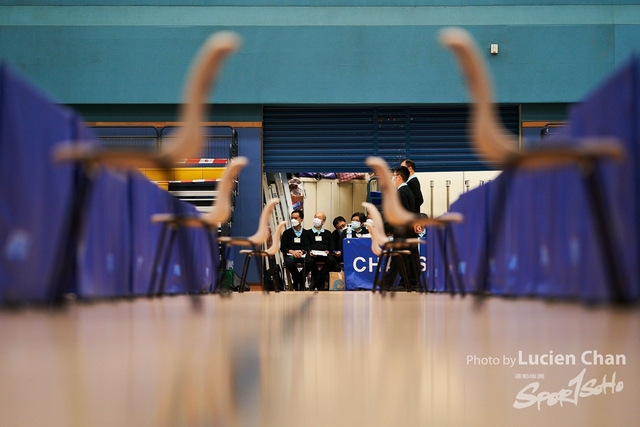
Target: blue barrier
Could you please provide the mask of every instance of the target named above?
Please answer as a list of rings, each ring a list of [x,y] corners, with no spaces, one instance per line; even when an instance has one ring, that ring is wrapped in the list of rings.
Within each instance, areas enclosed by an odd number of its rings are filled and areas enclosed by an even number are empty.
[[[640,188],[640,105],[640,56],[636,54],[612,76],[592,92],[583,102],[571,109],[569,116],[569,124],[566,130],[567,134],[575,137],[610,136],[616,137],[623,142],[626,154],[622,162],[603,164],[601,168],[605,184],[605,195],[608,200],[607,204],[612,220],[612,232],[618,245],[615,255],[620,260],[629,285],[628,290],[632,298],[640,298],[640,267],[637,261],[640,255]]]
[[[41,301],[46,297],[48,278],[52,273],[63,230],[62,223],[67,213],[71,198],[72,166],[53,166],[51,160],[51,148],[61,141],[77,139],[86,135],[77,117],[70,111],[47,100],[36,90],[16,76],[7,65],[1,64],[0,69],[0,182],[0,249],[0,303]]]
[[[561,169],[539,172],[516,172],[511,174],[501,232],[489,237],[496,240],[494,255],[489,261],[488,276],[490,293],[498,295],[535,296],[604,300],[610,297],[592,210],[587,200],[585,184],[577,167],[567,167]],[[623,141],[627,155],[622,163],[611,162],[599,165],[605,188],[606,207],[612,219],[612,230],[616,244],[615,256],[620,258],[629,298],[637,299],[640,294],[639,268],[637,262],[640,251],[640,128],[636,125],[640,120],[640,58],[635,57],[582,103],[571,111],[569,125],[564,131],[565,135],[575,137],[598,136],[614,136]],[[465,222],[453,227],[461,253],[461,265],[468,289],[477,291],[484,277],[476,277],[488,233],[488,224],[493,215],[494,199],[505,175],[501,175],[494,181],[465,194],[451,206],[451,210],[465,214]],[[436,280],[435,289],[440,291],[441,285]],[[437,262],[433,268],[436,275]]]
[[[98,298],[131,295],[129,274],[132,255],[130,236],[131,227],[129,214],[128,181],[128,174],[117,174],[102,170],[94,179],[93,187],[90,199],[90,204],[84,231],[84,242],[81,246],[79,253],[77,295],[87,298]]]
[[[68,221],[74,186],[74,166],[52,163],[52,148],[59,142],[92,138],[92,133],[82,125],[81,119],[71,111],[53,103],[15,75],[6,65],[0,65],[0,178],[4,184],[0,188],[0,303],[47,302],[50,290],[48,286],[54,273],[56,257],[63,245],[65,227]],[[195,211],[195,207],[179,201],[138,174],[124,174],[101,171],[94,180],[78,260],[74,283],[65,283],[65,289],[85,298],[99,298],[146,294],[148,288],[160,227],[151,223],[151,214],[180,211]],[[177,241],[179,250],[175,250],[170,264],[167,291],[173,293],[208,290],[215,286],[217,250],[212,257],[205,230],[180,230]]]

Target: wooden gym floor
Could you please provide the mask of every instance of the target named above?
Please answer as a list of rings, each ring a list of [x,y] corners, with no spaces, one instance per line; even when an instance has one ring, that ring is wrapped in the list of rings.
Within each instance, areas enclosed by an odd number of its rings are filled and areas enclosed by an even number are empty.
[[[635,426],[640,418],[640,310],[607,306],[591,307],[576,303],[450,296],[438,294],[397,293],[392,297],[367,292],[271,293],[250,292],[225,298],[209,295],[195,298],[186,296],[70,304],[66,309],[54,312],[43,309],[0,310],[0,426],[13,426],[529,426]]]

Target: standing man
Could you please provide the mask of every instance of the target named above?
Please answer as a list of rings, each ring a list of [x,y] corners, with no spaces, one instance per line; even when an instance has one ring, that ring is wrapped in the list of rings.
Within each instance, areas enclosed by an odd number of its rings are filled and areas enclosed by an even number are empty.
[[[400,202],[404,209],[408,211],[414,212],[414,195],[406,182],[409,178],[409,169],[403,165],[394,170],[392,179],[397,188]],[[391,290],[396,277],[400,269],[400,258],[396,256],[391,258],[389,269],[384,275],[379,284],[380,288],[386,290]],[[413,289],[417,289],[418,282],[418,278],[415,273],[415,257],[417,254],[417,248],[411,250],[411,255],[407,256],[403,256],[409,277],[410,283],[401,283],[400,288],[409,286]],[[394,237],[401,238],[411,238],[416,236],[412,228],[405,230],[395,230]]]
[[[333,256],[333,241],[331,232],[322,228],[326,220],[326,215],[322,212],[318,212],[314,215],[313,222],[313,228],[307,231],[309,237],[310,247],[306,261],[306,269],[311,272],[311,288],[315,290],[324,290],[324,284],[329,272],[333,270],[335,264],[335,260]],[[318,271],[317,262],[324,262],[322,269]]]
[[[408,183],[410,176],[410,172],[408,168],[404,166],[400,166],[393,170],[392,180],[397,187],[400,201],[404,209],[411,212],[416,212],[415,207],[415,200],[416,198]]]
[[[413,193],[414,197],[414,208],[413,212],[420,213],[421,206],[424,201],[419,180],[415,175],[415,162],[406,158],[405,160],[400,164],[408,169],[410,174],[407,184]]]
[[[291,276],[293,284],[293,289],[297,291],[304,290],[304,267],[302,272],[298,270],[298,265],[304,266],[306,254],[309,249],[309,242],[306,230],[303,229],[302,224],[304,213],[300,210],[296,210],[291,213],[291,223],[292,227],[284,231],[281,238],[281,245],[280,249],[284,256],[284,263]]]

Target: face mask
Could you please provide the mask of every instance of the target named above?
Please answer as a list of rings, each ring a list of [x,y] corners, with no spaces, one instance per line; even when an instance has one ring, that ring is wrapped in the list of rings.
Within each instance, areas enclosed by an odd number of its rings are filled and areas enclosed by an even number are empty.
[[[292,228],[293,227],[298,227],[296,226],[300,225],[300,222],[299,221],[295,219],[291,219]]]
[[[360,228],[361,224],[359,221],[352,221],[351,225],[352,229],[356,229]]]
[[[318,218],[314,218],[313,220],[313,224],[315,228],[319,228],[322,224],[322,220]]]

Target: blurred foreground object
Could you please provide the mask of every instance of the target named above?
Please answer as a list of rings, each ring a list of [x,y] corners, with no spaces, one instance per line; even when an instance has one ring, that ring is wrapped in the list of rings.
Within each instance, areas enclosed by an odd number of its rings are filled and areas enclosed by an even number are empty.
[[[204,141],[201,123],[207,118],[209,91],[218,74],[224,59],[239,48],[240,42],[237,35],[227,32],[221,32],[213,35],[207,40],[194,60],[185,88],[180,120],[184,124],[170,143],[163,144],[159,152],[138,152],[131,150],[110,150],[100,146],[96,141],[73,141],[57,145],[52,152],[56,162],[73,162],[79,165],[79,176],[67,228],[64,232],[67,238],[61,242],[65,247],[60,252],[59,259],[50,284],[49,302],[55,304],[60,303],[66,287],[72,281],[76,264],[76,252],[82,239],[87,206],[92,187],[92,180],[99,169],[106,168],[129,171],[136,170],[140,167],[160,167],[168,170],[181,159],[199,156]]]
[[[624,152],[622,146],[612,138],[597,138],[578,140],[549,140],[533,150],[519,151],[516,137],[508,134],[498,121],[492,94],[492,88],[487,69],[476,44],[468,32],[459,28],[449,28],[441,31],[440,36],[441,43],[453,52],[466,79],[473,102],[471,108],[471,136],[477,152],[488,161],[504,169],[503,178],[498,186],[484,248],[484,255],[480,258],[478,278],[481,282],[480,293],[489,291],[488,275],[494,250],[494,243],[503,225],[503,218],[506,207],[507,187],[518,169],[537,169],[571,165],[576,165],[580,169],[588,194],[590,204],[597,225],[601,254],[606,266],[609,284],[610,298],[616,302],[627,302],[625,287],[625,276],[616,258],[616,245],[609,229],[612,220],[607,216],[606,206],[597,166],[598,162],[604,160],[620,160]]]

